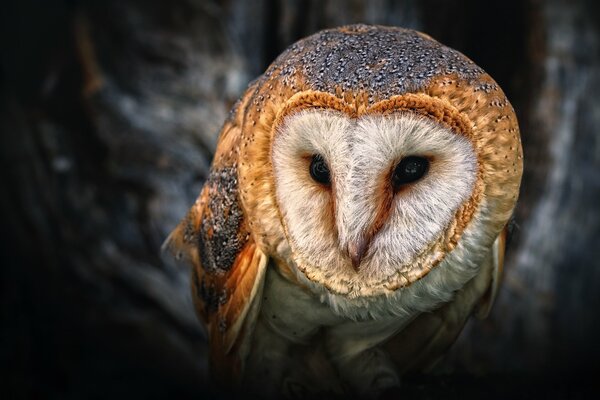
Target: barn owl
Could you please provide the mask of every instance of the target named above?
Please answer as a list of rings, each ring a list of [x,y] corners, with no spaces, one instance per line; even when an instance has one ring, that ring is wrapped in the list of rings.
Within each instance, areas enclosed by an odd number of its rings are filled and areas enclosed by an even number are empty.
[[[486,315],[496,292],[503,263],[506,227],[517,201],[522,171],[522,150],[515,112],[497,83],[471,60],[420,32],[392,27],[353,25],[319,32],[292,45],[270,65],[265,73],[249,85],[222,128],[209,176],[195,204],[164,244],[178,257],[192,265],[192,290],[196,310],[209,335],[211,380],[268,397],[308,395],[318,392],[374,396],[399,384],[403,372],[428,370],[450,346],[471,314]]]

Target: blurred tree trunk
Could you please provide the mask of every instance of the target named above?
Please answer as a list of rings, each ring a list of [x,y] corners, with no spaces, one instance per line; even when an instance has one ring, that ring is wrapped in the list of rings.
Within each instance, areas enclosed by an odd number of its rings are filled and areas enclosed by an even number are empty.
[[[454,362],[458,357],[468,370],[475,371],[479,369],[565,376],[584,383],[599,366],[600,346],[597,338],[600,333],[600,318],[595,308],[600,302],[600,241],[600,167],[600,96],[600,9],[595,1],[530,1],[527,31],[522,31],[528,57],[510,57],[510,62],[527,66],[526,81],[520,80],[510,89],[520,118],[526,165],[520,200],[516,214],[518,222],[506,267],[504,284],[491,318],[481,324],[473,321],[453,350]]]
[[[204,392],[206,363],[204,335],[194,315],[188,293],[188,271],[160,258],[159,246],[196,197],[207,172],[219,128],[230,107],[245,88],[288,44],[321,28],[357,22],[397,25],[423,30],[444,43],[462,51],[489,72],[506,91],[520,117],[526,166],[517,227],[506,267],[505,284],[491,317],[485,322],[472,321],[452,352],[447,365],[459,371],[541,375],[568,372],[579,373],[598,359],[600,327],[595,305],[600,304],[600,277],[598,239],[600,235],[600,148],[598,130],[600,123],[600,9],[592,0],[509,1],[486,4],[478,1],[316,1],[279,0],[241,1],[57,1],[28,0],[3,6],[0,114],[0,179],[1,253],[2,364],[12,369],[5,376],[16,398],[53,394],[60,398],[194,396]]]

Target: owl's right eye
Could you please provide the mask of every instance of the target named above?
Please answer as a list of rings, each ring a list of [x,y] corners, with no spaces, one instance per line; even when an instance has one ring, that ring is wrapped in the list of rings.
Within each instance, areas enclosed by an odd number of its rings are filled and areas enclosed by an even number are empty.
[[[408,156],[400,161],[400,162],[395,168],[392,175],[392,185],[396,191],[403,185],[414,182],[420,179],[428,172],[429,166],[429,162],[427,158],[418,156]]]
[[[311,175],[312,179],[321,184],[326,185],[330,185],[330,172],[326,162],[325,161],[322,156],[317,154],[318,155],[313,155],[311,161],[309,170]]]

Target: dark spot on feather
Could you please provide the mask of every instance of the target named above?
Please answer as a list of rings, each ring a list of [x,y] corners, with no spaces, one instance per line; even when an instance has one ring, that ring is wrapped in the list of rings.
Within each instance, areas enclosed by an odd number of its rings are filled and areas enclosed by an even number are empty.
[[[228,299],[228,294],[226,289],[223,289],[219,297],[218,301],[219,305],[223,305],[227,303]]]
[[[216,288],[214,283],[207,285],[205,280],[201,280],[200,289],[199,294],[204,304],[206,314],[212,313],[216,311],[219,305],[219,301],[218,292]]]
[[[218,329],[220,333],[224,333],[227,329],[227,323],[225,319],[226,318],[220,318],[219,321],[218,325]]]

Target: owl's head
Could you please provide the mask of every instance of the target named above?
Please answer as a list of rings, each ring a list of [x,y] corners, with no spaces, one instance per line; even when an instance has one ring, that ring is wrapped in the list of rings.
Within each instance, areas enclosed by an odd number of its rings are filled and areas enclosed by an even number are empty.
[[[353,26],[322,32],[297,43],[276,60],[246,99],[249,112],[245,120],[240,176],[247,189],[241,196],[259,240],[287,265],[291,265],[291,273],[333,294],[352,298],[387,295],[419,281],[453,257],[474,270],[486,253],[474,254],[476,249],[488,249],[510,216],[516,201],[522,168],[520,140],[514,111],[495,82],[466,57],[417,32],[393,28]]]

